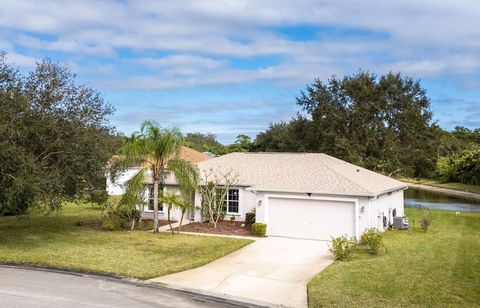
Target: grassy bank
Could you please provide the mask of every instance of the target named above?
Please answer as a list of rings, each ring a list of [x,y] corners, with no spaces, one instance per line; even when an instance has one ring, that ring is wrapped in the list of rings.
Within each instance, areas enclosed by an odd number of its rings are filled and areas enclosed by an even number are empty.
[[[459,217],[448,211],[433,211],[434,219],[427,234],[419,230],[419,212],[415,209],[406,209],[406,213],[416,225],[411,231],[389,231],[385,233],[385,251],[375,258],[362,251],[357,252],[351,261],[334,263],[312,280],[308,287],[310,307],[332,306],[341,307],[353,306],[360,307],[480,307],[480,213],[462,213]]]
[[[438,180],[430,179],[424,179],[404,178],[399,178],[399,180],[406,182],[414,183],[416,184],[420,184],[437,187],[452,189],[456,190],[469,192],[476,193],[480,194],[480,186],[476,185],[472,185],[460,183],[451,182],[447,183],[444,183]]]
[[[60,213],[47,216],[37,215],[26,219],[14,217],[0,217],[0,262],[8,262],[65,268],[78,270],[105,273],[147,279],[193,268],[210,262],[248,244],[249,240],[197,236],[161,234],[155,235],[146,231],[103,231],[100,227],[101,223],[100,218],[101,212],[99,208],[86,205],[75,205],[71,204],[65,206]]]

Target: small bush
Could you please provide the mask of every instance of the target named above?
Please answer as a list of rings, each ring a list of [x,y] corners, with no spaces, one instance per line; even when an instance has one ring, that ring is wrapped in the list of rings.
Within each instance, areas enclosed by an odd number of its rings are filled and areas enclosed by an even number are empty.
[[[266,235],[266,229],[267,225],[262,223],[254,223],[253,225],[252,223],[251,229],[254,235],[258,237],[265,237]]]
[[[140,217],[140,212],[135,208],[126,205],[116,204],[107,203],[105,206],[103,216],[103,228],[111,231],[118,230],[126,228],[131,222],[134,219],[138,220]]]
[[[430,224],[431,224],[432,218],[431,212],[429,209],[426,209],[422,210],[422,215],[420,221],[420,225],[421,229],[425,232],[427,232],[428,229]]]
[[[369,228],[371,229],[367,229],[362,235],[361,238],[361,242],[366,245],[368,245],[368,250],[370,254],[374,255],[378,255],[378,253],[382,243],[382,238],[383,236],[381,232],[375,228]]]
[[[213,218],[215,221],[220,221],[224,220],[224,219],[226,215],[225,211],[221,211],[220,213],[215,213],[213,214]],[[218,216],[218,220],[217,219]]]
[[[340,236],[336,238],[332,238],[332,241],[329,250],[332,254],[334,256],[335,260],[344,260],[348,259],[356,247],[357,243],[355,237],[349,238],[346,236]]]
[[[74,225],[75,226],[84,226],[85,225],[84,221],[80,220],[79,220],[75,222]]]
[[[255,222],[256,217],[256,213],[255,208],[245,214],[245,225],[248,226],[252,226]]]
[[[89,197],[88,200],[89,201],[95,203],[99,205],[102,205],[107,203],[109,197],[106,191],[104,190],[96,190],[92,192],[91,192]]]

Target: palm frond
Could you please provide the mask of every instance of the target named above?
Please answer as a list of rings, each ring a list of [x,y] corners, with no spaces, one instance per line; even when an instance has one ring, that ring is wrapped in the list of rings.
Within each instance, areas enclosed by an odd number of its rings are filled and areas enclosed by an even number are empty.
[[[141,129],[141,133],[148,144],[148,148],[151,149],[151,154],[158,164],[158,162],[165,163],[170,158],[177,156],[184,142],[184,138],[183,135],[179,129],[175,127],[171,128],[160,128],[155,122],[151,121],[145,121],[142,125]]]
[[[145,178],[146,168],[142,168],[141,170],[134,175],[131,179],[126,182],[126,189],[125,193],[120,200],[118,204],[125,205],[134,206],[139,205],[145,202],[144,197],[145,187],[146,189],[145,182]]]
[[[135,166],[142,167],[147,164],[148,166],[148,157],[152,150],[148,148],[144,138],[139,132],[135,132],[123,144],[118,151],[118,155],[111,159],[111,163],[109,167],[109,171],[112,182],[115,182],[119,175],[126,170],[130,168]]]
[[[175,176],[180,185],[181,190],[187,194],[191,193],[195,190],[198,185],[199,181],[199,172],[197,166],[185,160],[178,158],[175,159],[171,159],[168,163],[167,167],[168,171],[172,172]]]

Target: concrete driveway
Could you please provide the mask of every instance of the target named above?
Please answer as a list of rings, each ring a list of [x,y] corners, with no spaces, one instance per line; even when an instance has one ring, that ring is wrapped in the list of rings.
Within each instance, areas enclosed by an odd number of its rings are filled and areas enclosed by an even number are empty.
[[[276,237],[269,237],[264,239],[260,239],[248,246],[204,266],[194,269],[153,279],[152,281],[180,288],[192,290],[197,290],[215,295],[221,295],[233,298],[247,300],[253,303],[262,303],[288,306],[293,307],[307,307],[306,285],[313,277],[330,264],[333,260],[328,251],[328,243],[321,241],[306,240]]]

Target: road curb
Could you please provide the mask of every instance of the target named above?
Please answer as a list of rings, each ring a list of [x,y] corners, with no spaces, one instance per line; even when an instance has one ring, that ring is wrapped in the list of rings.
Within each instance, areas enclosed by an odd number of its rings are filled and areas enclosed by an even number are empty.
[[[264,307],[279,308],[283,308],[288,307],[283,305],[278,305],[270,303],[254,300],[251,299],[224,294],[195,289],[187,288],[170,284],[167,284],[159,282],[154,282],[150,282],[162,288],[166,288],[188,293],[194,294],[198,294],[209,297],[218,298],[224,299],[230,303],[239,303],[244,305],[243,307],[259,308]]]
[[[48,266],[43,266],[22,264],[7,262],[0,262],[0,267],[24,270],[31,270],[48,272],[68,275],[72,275],[80,277],[87,277],[96,279],[100,279],[128,284],[140,287],[146,287],[156,289],[169,290],[171,291],[190,295],[197,300],[207,302],[223,303],[232,306],[253,308],[264,307],[271,307],[273,306],[264,304],[260,305],[224,296],[216,296],[212,294],[208,294],[207,292],[197,292],[197,290],[193,290],[178,288],[146,280],[142,280],[134,278],[110,274],[68,269]]]

